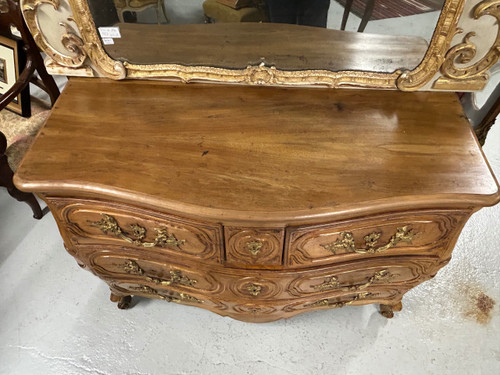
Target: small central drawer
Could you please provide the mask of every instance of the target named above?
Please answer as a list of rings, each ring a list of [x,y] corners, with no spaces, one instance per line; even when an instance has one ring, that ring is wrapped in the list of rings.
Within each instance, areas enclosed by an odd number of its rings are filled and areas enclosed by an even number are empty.
[[[230,265],[246,267],[251,266],[277,266],[282,265],[284,236],[284,228],[270,229],[225,227],[226,263]]]

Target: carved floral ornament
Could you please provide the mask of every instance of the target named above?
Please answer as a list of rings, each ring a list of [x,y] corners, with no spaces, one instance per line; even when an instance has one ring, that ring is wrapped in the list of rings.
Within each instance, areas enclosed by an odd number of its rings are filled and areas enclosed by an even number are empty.
[[[480,90],[485,87],[488,77],[488,71],[500,58],[500,0],[446,0],[427,52],[420,65],[410,71],[396,71],[392,73],[381,73],[362,71],[344,71],[334,72],[326,70],[284,71],[272,66],[267,66],[263,63],[243,69],[229,69],[171,64],[139,65],[112,60],[105,52],[92,19],[87,0],[21,0],[22,10],[26,21],[40,48],[48,54],[55,64],[63,68],[83,68],[91,66],[101,75],[114,79],[135,78],[161,78],[178,79],[184,82],[199,81],[209,81],[258,85],[280,85],[344,87],[342,86],[394,89],[410,91],[429,89],[469,91]],[[50,4],[57,11],[62,1],[68,1],[74,14],[65,22],[61,22],[61,42],[69,54],[61,53],[48,43],[38,23],[36,14],[41,4]],[[473,61],[476,55],[474,37],[481,38],[472,30],[460,30],[460,18],[472,17],[476,20],[485,16],[491,16],[497,19],[497,37],[487,53],[482,57]],[[463,13],[465,1],[477,2],[471,15]],[[452,40],[460,31],[464,33],[464,41],[452,47]],[[4,0],[0,0],[0,6]]]

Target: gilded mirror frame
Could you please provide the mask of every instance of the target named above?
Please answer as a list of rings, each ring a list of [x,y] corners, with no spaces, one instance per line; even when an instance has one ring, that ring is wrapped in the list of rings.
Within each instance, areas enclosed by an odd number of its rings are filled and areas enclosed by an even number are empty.
[[[28,26],[40,48],[51,58],[47,64],[49,71],[69,75],[102,76],[118,80],[127,78],[138,79],[156,78],[165,79],[176,79],[185,82],[211,82],[254,85],[299,86],[357,87],[387,89],[398,89],[404,91],[429,90],[474,91],[483,89],[489,78],[488,72],[497,62],[500,56],[500,0],[446,0],[439,18],[426,54],[420,64],[412,70],[400,70],[390,73],[383,73],[364,71],[343,71],[313,70],[285,71],[273,66],[260,65],[250,66],[244,69],[228,69],[205,66],[188,66],[176,64],[161,64],[141,65],[114,60],[106,53],[99,37],[86,0],[21,0],[22,11]],[[70,6],[66,19],[53,26],[60,28],[60,43],[66,51],[61,52],[61,47],[55,48],[45,35],[37,14],[43,4],[51,5],[55,11],[59,11],[64,2]],[[479,56],[477,46],[480,37],[473,28],[483,16],[491,16],[495,18],[496,36],[492,44]]]

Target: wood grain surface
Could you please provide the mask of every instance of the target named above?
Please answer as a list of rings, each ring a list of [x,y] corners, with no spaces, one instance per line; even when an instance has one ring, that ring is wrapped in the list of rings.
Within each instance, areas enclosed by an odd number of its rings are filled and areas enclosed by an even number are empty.
[[[325,221],[336,218],[423,207],[478,207],[497,203],[500,197],[498,186],[454,93],[409,93],[357,90],[301,89],[207,85],[181,85],[164,82],[142,81],[115,82],[103,79],[71,79],[31,150],[27,154],[15,177],[19,189],[56,195],[102,197],[190,217],[227,224],[249,221],[275,227],[285,224]]]
[[[454,93],[404,93],[388,91],[301,89],[206,85],[180,85],[166,82],[71,79],[55,106],[53,113],[19,168],[14,180],[19,188],[41,193],[54,215],[66,247],[81,267],[86,268],[109,284],[112,299],[121,308],[130,307],[131,294],[208,309],[218,314],[249,322],[267,322],[314,310],[379,302],[383,316],[391,317],[402,308],[401,300],[406,291],[435,275],[449,260],[460,231],[470,214],[483,206],[499,202],[499,187]]]
[[[351,32],[295,25],[263,23],[226,23],[199,25],[150,25],[126,23],[115,25],[120,28],[121,38],[114,40],[114,44],[104,46],[108,54],[115,59],[122,60],[137,64],[175,63],[185,65],[198,65],[242,69],[250,65],[257,65],[264,61],[268,65],[273,65],[280,69],[291,70],[321,69],[334,71],[353,70],[384,72],[390,73],[400,69],[413,69],[421,62],[428,47],[427,41],[419,37],[383,35]]]

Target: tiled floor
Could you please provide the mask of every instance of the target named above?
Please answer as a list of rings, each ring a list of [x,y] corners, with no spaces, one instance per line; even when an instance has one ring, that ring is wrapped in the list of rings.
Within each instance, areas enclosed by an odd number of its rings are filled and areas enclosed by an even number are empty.
[[[500,317],[498,303],[500,297],[500,205],[477,212],[466,226],[457,244],[452,261],[432,280],[410,291],[404,298],[404,309],[389,321],[379,315],[375,306],[354,307],[303,314],[288,320],[259,325],[247,324],[218,316],[207,311],[154,300],[142,300],[130,310],[122,311],[109,301],[109,291],[106,285],[91,274],[80,269],[64,248],[52,216],[48,214],[40,221],[33,220],[28,206],[11,199],[4,189],[0,189],[0,374],[204,374],[270,374],[274,375],[335,374],[403,374],[407,375],[438,374],[444,375],[477,374],[500,374]],[[500,176],[500,126],[496,125],[490,133],[484,150],[496,174]],[[488,310],[489,297],[495,303],[492,310]]]

